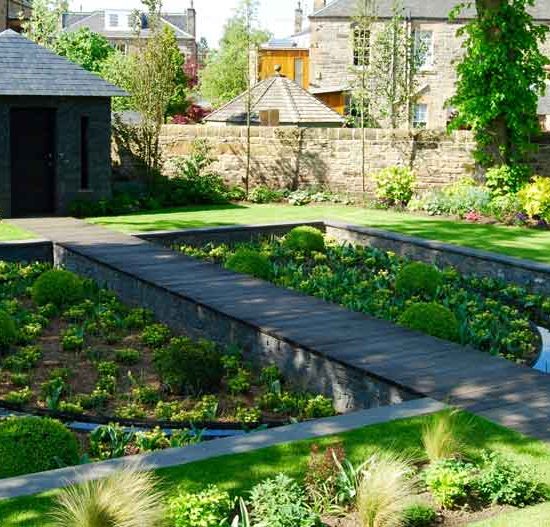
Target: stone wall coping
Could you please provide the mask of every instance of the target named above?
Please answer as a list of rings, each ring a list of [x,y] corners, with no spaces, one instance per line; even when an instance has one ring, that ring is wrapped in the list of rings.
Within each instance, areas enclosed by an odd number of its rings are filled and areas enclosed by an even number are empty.
[[[144,470],[154,470],[182,465],[232,454],[244,453],[291,442],[325,437],[391,421],[435,413],[448,407],[444,404],[429,398],[422,398],[395,405],[369,409],[333,417],[303,422],[243,435],[209,441],[181,448],[177,448],[61,469],[0,480],[0,499],[8,499],[35,494],[107,477],[124,467],[132,466]]]
[[[32,247],[46,246],[48,245],[53,246],[52,242],[49,240],[41,238],[34,239],[12,240],[0,242],[0,250],[7,248],[7,249],[11,248]]]

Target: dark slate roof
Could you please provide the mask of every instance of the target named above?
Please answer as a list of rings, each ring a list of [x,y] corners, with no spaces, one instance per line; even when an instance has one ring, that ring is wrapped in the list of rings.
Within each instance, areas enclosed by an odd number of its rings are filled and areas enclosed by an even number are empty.
[[[128,29],[113,30],[105,28],[105,10],[85,13],[79,12],[72,12],[64,13],[62,19],[63,28],[67,31],[75,31],[83,27],[88,28],[92,31],[108,38],[115,38],[128,39],[135,38],[135,32]],[[170,26],[174,31],[177,39],[195,39],[188,31],[188,24],[187,15],[183,14],[175,14],[165,13],[161,18],[163,23]],[[150,31],[147,29],[142,29],[139,37],[148,38]],[[127,11],[128,15],[132,12]]]
[[[264,110],[279,110],[279,120],[281,124],[292,125],[319,124],[344,124],[341,116],[293,81],[283,76],[274,76],[259,83],[252,88],[252,124],[260,124],[259,111]],[[205,118],[205,122],[223,122],[235,124],[241,124],[246,122],[246,92]]]
[[[447,19],[450,12],[456,5],[461,4],[464,0],[403,0],[405,11],[405,15],[412,18],[427,19]],[[311,17],[316,18],[322,18],[339,17],[348,18],[354,16],[357,11],[357,0],[333,0],[324,8],[312,14]],[[536,5],[529,10],[537,20],[550,20],[550,0],[537,0]],[[392,12],[393,0],[377,0],[376,5],[376,11],[378,16],[382,18],[392,18]],[[462,11],[460,18],[472,18],[475,14],[475,8],[470,8]]]
[[[126,92],[108,83],[96,75],[43,47],[31,41],[10,29],[0,33],[0,95],[98,97],[127,96]]]

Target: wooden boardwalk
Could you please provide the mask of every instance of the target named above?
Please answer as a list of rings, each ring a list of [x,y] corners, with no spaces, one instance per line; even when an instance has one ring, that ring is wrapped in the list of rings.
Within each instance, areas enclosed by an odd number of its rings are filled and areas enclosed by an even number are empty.
[[[24,229],[38,234],[60,245],[145,281],[162,287],[175,294],[183,295],[233,318],[255,326],[263,332],[301,347],[307,348],[434,399],[455,405],[528,435],[550,442],[550,376],[484,353],[407,330],[388,322],[352,312],[333,304],[222,269],[218,266],[193,259],[134,237],[118,233],[74,219],[61,218],[41,219],[9,220]]]

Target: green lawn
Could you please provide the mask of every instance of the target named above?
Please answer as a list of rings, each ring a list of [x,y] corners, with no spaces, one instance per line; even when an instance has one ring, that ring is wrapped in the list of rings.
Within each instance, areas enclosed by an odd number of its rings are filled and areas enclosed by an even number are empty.
[[[287,221],[330,219],[379,228],[419,237],[506,254],[512,256],[550,263],[550,231],[495,225],[482,225],[436,217],[422,216],[396,212],[344,206],[313,206],[297,207],[273,204],[265,205],[238,205],[199,206],[115,217],[93,218],[91,222],[124,232],[143,232],[239,224],[272,223]]]
[[[260,480],[283,471],[298,478],[306,468],[311,443],[326,444],[342,441],[351,460],[358,463],[378,449],[391,450],[413,456],[419,456],[421,431],[427,417],[420,417],[370,427],[321,440],[297,442],[261,450],[252,453],[233,455],[165,470],[158,471],[168,494],[180,486],[192,491],[198,490],[209,484],[217,484],[233,493],[244,493]],[[482,419],[464,415],[463,420],[464,441],[471,456],[476,457],[482,449],[491,449],[506,454],[516,460],[536,467],[542,481],[550,485],[550,446],[498,426]],[[1,527],[54,527],[53,523],[47,517],[51,508],[54,492],[33,497],[0,502]],[[550,505],[530,508],[512,514],[509,521],[505,516],[496,521],[480,523],[477,527],[530,527],[548,525],[550,523],[534,523],[538,517],[542,521],[547,518]]]
[[[33,234],[23,230],[5,221],[0,221],[0,242],[23,240],[37,238],[37,236]]]

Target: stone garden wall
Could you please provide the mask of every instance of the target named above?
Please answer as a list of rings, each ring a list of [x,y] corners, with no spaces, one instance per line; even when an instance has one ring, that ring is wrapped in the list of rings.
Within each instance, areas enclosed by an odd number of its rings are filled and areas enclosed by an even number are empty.
[[[274,187],[296,188],[319,185],[341,192],[353,194],[362,192],[361,159],[362,145],[360,129],[265,127],[254,127],[252,131],[252,185],[264,184]],[[463,131],[448,135],[443,131],[428,130],[416,132],[414,136],[407,130],[393,130],[370,129],[366,132],[366,173],[370,174],[388,166],[397,165],[412,166],[418,173],[420,190],[445,185],[466,176],[475,176],[476,170],[472,155],[474,144],[471,133]],[[230,184],[242,184],[246,165],[246,128],[237,126],[167,125],[162,129],[161,144],[168,173],[173,172],[172,159],[189,155],[194,140],[198,138],[207,139],[212,145],[217,161],[214,167]],[[534,163],[537,173],[550,176],[550,134],[542,137]],[[132,180],[139,172],[129,155],[122,155],[122,163],[115,147],[115,170],[117,180]],[[367,176],[367,189],[372,189],[372,181]]]

